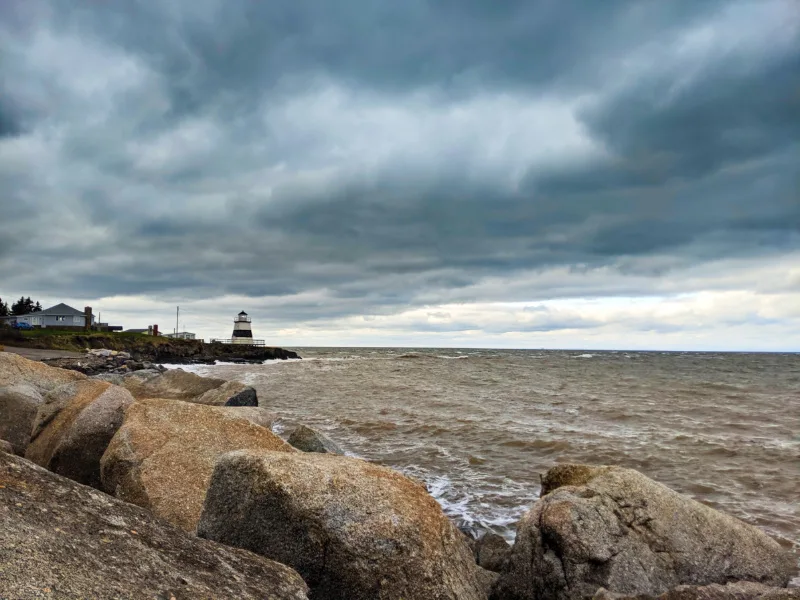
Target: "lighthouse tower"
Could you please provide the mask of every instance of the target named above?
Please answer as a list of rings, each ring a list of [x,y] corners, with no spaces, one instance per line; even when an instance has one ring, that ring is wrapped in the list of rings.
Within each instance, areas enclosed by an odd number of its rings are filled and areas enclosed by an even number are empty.
[[[238,314],[234,320],[234,327],[232,335],[232,343],[253,345],[253,339],[251,327],[251,318],[243,311]]]

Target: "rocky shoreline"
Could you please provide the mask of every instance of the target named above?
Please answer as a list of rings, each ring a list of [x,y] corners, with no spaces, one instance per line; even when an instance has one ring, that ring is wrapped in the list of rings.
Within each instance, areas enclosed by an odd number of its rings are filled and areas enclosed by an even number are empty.
[[[142,370],[166,370],[162,363],[183,365],[196,364],[216,364],[218,360],[239,364],[259,364],[267,360],[301,359],[297,353],[279,348],[268,348],[234,355],[229,354],[216,357],[210,356],[206,353],[199,356],[170,357],[169,355],[153,355],[138,353],[134,356],[131,352],[103,349],[89,349],[83,356],[48,358],[41,360],[50,366],[72,370],[91,376],[107,373],[122,374]]]
[[[541,496],[519,522],[513,547],[491,532],[476,538],[459,530],[445,515],[422,483],[381,465],[343,455],[336,443],[312,428],[301,425],[285,440],[273,433],[269,400],[247,385],[158,367],[159,358],[105,349],[85,357],[38,362],[0,351],[0,521],[4,538],[0,550],[0,598],[247,598],[349,600],[555,600],[645,598],[668,600],[800,600],[800,589],[786,587],[797,566],[790,555],[759,529],[681,495],[635,471],[612,466],[558,465],[543,475]]]
[[[245,363],[261,363],[267,360],[301,359],[296,352],[278,347],[254,346],[217,343],[207,343],[202,340],[186,340],[137,334],[133,335],[106,333],[73,333],[55,332],[51,335],[41,335],[28,339],[21,332],[9,333],[8,328],[0,328],[0,342],[35,350],[67,351],[81,353],[102,350],[127,353],[132,360],[143,362],[177,364],[213,364],[217,361]],[[69,369],[69,362],[64,362],[61,366]]]

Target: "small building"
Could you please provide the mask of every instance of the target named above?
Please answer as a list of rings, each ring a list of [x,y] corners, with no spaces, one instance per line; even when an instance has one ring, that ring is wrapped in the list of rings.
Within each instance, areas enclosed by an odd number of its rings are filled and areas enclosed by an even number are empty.
[[[136,328],[124,330],[123,333],[133,333],[149,335],[153,336],[157,336],[161,335],[159,332],[157,323],[154,325],[150,325],[146,328]]]
[[[175,339],[194,340],[196,339],[196,334],[194,333],[183,331],[185,332],[181,332],[164,334],[163,337],[171,338]]]
[[[3,317],[0,320],[8,324],[21,323],[26,323],[34,327],[47,328],[82,330],[92,326],[95,322],[91,307],[85,307],[84,311],[80,311],[63,303],[56,305],[44,310],[23,315]]]

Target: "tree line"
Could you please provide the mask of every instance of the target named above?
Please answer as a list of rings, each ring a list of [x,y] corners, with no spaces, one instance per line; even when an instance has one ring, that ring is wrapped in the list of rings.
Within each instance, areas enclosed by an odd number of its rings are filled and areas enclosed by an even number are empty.
[[[7,316],[17,316],[41,311],[43,306],[37,301],[33,302],[30,297],[21,297],[16,302],[12,303],[10,307],[7,302],[4,302],[0,297],[0,317]]]

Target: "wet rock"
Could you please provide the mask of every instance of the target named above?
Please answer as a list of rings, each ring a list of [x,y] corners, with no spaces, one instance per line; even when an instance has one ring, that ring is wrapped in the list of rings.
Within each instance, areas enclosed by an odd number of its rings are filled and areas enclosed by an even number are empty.
[[[470,541],[472,547],[479,537],[484,534],[486,530],[475,524],[472,520],[468,520],[464,518],[458,518],[453,521],[456,526]],[[425,485],[429,492],[431,491],[423,481],[419,480],[422,485]]]
[[[190,401],[200,404],[222,406],[245,407],[258,407],[257,395],[255,389],[236,381],[227,381],[220,386],[210,390]]]
[[[300,425],[293,430],[288,439],[288,443],[297,449],[305,452],[343,455],[344,451],[334,442],[329,438],[319,431],[311,427],[304,425]]]
[[[0,387],[19,385],[26,385],[34,388],[40,393],[45,393],[61,385],[87,378],[83,374],[73,371],[65,370],[48,366],[41,362],[29,360],[15,354],[4,352],[0,354]]]
[[[64,369],[74,370],[92,377],[109,373],[123,373],[145,369],[145,363],[132,359],[129,353],[106,350],[96,352],[89,351],[84,356],[75,358],[61,358],[43,359],[48,365]]]
[[[44,398],[33,386],[19,384],[4,387],[0,387],[0,437],[11,444],[15,454],[24,455],[30,440],[30,436],[39,406],[44,402]]]
[[[156,518],[146,511],[49,472],[23,459],[0,453],[0,520],[2,532],[0,550],[0,598],[23,600],[38,598],[135,598],[188,600],[233,598],[244,599],[305,600],[307,588],[297,573],[287,567],[248,552],[194,537]]]
[[[125,408],[133,403],[133,398],[127,390],[102,381],[87,379],[67,384],[53,390],[45,396],[45,401],[39,406],[32,431],[30,442],[25,453],[26,458],[54,472],[84,484],[100,488],[100,460],[115,433],[122,423]]]
[[[749,580],[780,587],[786,585],[793,568],[789,555],[775,542],[758,529],[679,494],[633,470],[616,467],[592,467],[580,465],[562,465],[549,470],[542,482],[543,496],[519,522],[515,543],[491,598],[498,600],[562,600],[592,596],[600,586],[615,593],[658,595],[683,584],[702,585],[740,580]]]
[[[11,443],[3,439],[0,439],[0,452],[4,452],[12,454],[14,453],[14,449]]]
[[[501,536],[492,532],[487,532],[475,542],[473,551],[478,565],[487,570],[495,572],[500,572],[504,561],[511,548],[507,541]]]
[[[250,550],[292,566],[302,575],[317,600],[476,600],[485,598],[486,584],[462,536],[423,487],[391,469],[349,457],[311,453],[286,453],[238,451],[222,456],[217,463],[197,530],[200,536]]]
[[[475,554],[475,548],[477,541],[478,533],[477,529],[472,524],[468,525],[457,521],[455,524],[458,530],[462,535],[464,540],[473,554]],[[427,488],[425,489],[430,492]]]
[[[235,414],[240,408],[206,406],[174,400],[150,399],[136,402],[126,412],[124,423],[112,440],[101,462],[103,489],[121,499],[143,507],[187,531],[194,531],[201,512],[204,498],[217,458],[224,453],[240,449],[249,449],[263,451],[296,452],[293,448],[267,429]]]
[[[752,582],[741,581],[725,584],[727,585],[714,584],[706,586],[679,586],[658,596],[650,596],[644,595],[630,596],[612,593],[603,587],[595,593],[592,600],[800,600],[800,588],[778,588]]]

